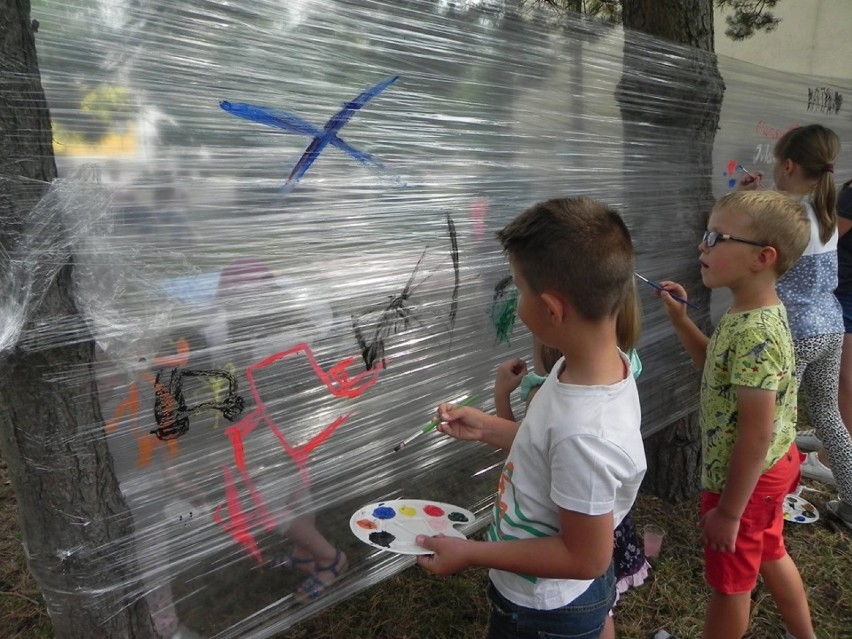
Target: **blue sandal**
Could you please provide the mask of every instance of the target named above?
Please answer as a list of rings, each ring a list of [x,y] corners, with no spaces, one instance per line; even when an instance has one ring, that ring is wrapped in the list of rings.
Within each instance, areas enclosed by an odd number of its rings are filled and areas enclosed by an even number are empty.
[[[327,588],[331,586],[346,569],[348,565],[346,557],[340,549],[336,549],[336,553],[334,559],[329,565],[323,566],[317,563],[314,571],[300,586],[295,594],[295,599],[301,603],[307,603],[315,600],[321,596]],[[326,582],[319,578],[319,574],[324,572],[331,573],[332,577],[330,581]]]
[[[265,566],[269,568],[294,568],[306,573],[312,573],[315,571],[308,566],[314,563],[313,557],[298,558],[292,552],[282,557],[279,555],[273,555],[265,562]]]

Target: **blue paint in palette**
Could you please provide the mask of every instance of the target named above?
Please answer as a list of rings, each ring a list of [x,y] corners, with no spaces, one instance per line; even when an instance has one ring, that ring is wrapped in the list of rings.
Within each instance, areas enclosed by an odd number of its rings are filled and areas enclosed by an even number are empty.
[[[384,506],[380,506],[375,508],[372,514],[376,519],[385,520],[391,519],[396,516],[396,512],[392,507]]]

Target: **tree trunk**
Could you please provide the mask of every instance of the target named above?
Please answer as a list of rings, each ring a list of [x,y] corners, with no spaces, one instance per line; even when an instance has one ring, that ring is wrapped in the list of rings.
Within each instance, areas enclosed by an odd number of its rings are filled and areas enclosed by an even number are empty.
[[[714,54],[713,0],[623,0],[625,35],[623,76],[618,89],[618,99],[624,123],[626,176],[641,175],[646,184],[677,185],[661,196],[658,189],[631,189],[630,204],[644,230],[652,254],[665,254],[673,270],[665,273],[665,278],[680,281],[703,312],[690,313],[701,328],[709,329],[709,292],[703,286],[696,263],[696,249],[714,200],[711,187],[713,143],[719,120],[724,86]],[[701,456],[697,414],[699,371],[683,365],[685,354],[670,344],[677,340],[671,334],[667,343],[656,346],[673,350],[684,373],[679,383],[694,390],[675,398],[665,389],[655,389],[646,400],[662,403],[669,414],[690,414],[645,440],[649,466],[643,489],[666,499],[679,500],[693,497],[699,489]],[[690,46],[681,49],[658,38]],[[672,211],[672,215],[659,215],[659,210]],[[678,54],[673,65],[673,49]]]
[[[135,576],[129,574],[132,532],[131,518],[118,488],[105,438],[92,369],[94,346],[72,296],[72,261],[66,251],[50,253],[49,260],[61,256],[61,267],[39,268],[40,255],[27,254],[25,237],[33,232],[32,210],[56,176],[49,115],[39,75],[29,0],[0,0],[0,149],[0,285],[5,294],[0,299],[0,336],[20,321],[24,323],[13,342],[0,352],[0,451],[6,460],[19,507],[21,527],[29,565],[43,592],[57,637],[155,637],[145,601],[131,602],[128,597]],[[57,275],[34,280],[35,297],[21,293],[28,281],[7,281],[19,273],[48,272]],[[38,236],[39,246],[66,247],[62,225],[48,225],[48,230],[56,229],[55,236]]]

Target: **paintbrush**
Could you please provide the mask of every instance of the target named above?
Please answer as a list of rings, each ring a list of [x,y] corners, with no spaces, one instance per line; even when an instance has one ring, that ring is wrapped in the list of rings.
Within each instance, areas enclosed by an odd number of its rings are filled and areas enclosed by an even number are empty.
[[[757,176],[746,169],[742,164],[738,164],[736,169],[740,170],[745,173],[748,177],[752,178],[752,181],[757,180]]]
[[[671,297],[676,300],[696,310],[701,310],[697,306],[683,298],[677,295],[667,291],[660,285],[646,278],[639,274],[634,272],[634,275],[649,285],[658,290],[668,292]]]
[[[416,438],[436,428],[439,423],[443,420],[436,418],[419,428],[415,433],[394,447],[394,452],[398,452],[400,450]],[[478,399],[476,395],[469,396],[471,397],[454,404],[454,407],[460,407],[469,405]]]

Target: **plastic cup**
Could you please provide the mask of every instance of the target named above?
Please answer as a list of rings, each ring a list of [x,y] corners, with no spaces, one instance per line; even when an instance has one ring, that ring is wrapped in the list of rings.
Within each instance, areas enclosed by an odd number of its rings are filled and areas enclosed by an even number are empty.
[[[644,552],[646,557],[650,558],[654,558],[658,556],[660,552],[663,539],[666,533],[664,529],[656,525],[650,524],[644,526],[643,531]]]

